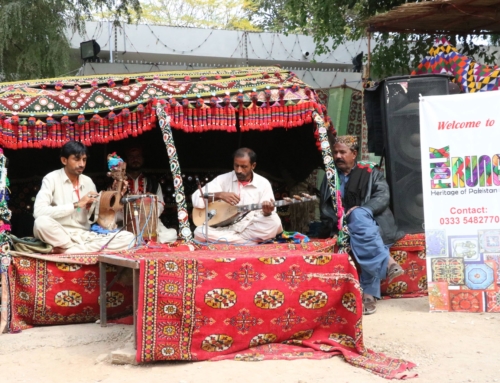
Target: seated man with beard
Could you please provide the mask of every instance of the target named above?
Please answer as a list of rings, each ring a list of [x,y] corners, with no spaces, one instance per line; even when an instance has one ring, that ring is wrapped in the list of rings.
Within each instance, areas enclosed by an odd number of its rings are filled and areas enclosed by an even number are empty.
[[[205,232],[205,226],[198,226],[194,232],[195,240],[235,244],[249,244],[263,242],[273,238],[283,231],[280,219],[275,210],[273,203],[273,193],[271,185],[268,180],[254,172],[256,165],[256,155],[253,150],[246,148],[240,148],[233,154],[233,171],[220,175],[207,184],[210,202],[220,200],[232,205],[262,204],[262,209],[257,211],[250,211],[242,220],[225,227],[208,228],[208,232]],[[203,197],[198,189],[192,196],[193,207],[201,209],[205,208]]]
[[[390,256],[389,248],[394,242],[402,237],[404,233],[398,230],[393,214],[389,208],[390,198],[389,187],[382,172],[375,167],[363,166],[357,163],[356,159],[359,147],[356,136],[338,136],[331,147],[340,182],[340,190],[350,236],[350,243],[353,255],[361,270],[360,277],[360,283],[363,290],[363,315],[374,314],[376,310],[376,299],[381,299],[381,291],[380,286],[381,280],[386,279],[390,281],[404,272],[400,265]],[[321,220],[327,231],[327,236],[334,236],[337,232],[337,217],[332,204],[331,192],[325,175],[320,192],[320,204]]]

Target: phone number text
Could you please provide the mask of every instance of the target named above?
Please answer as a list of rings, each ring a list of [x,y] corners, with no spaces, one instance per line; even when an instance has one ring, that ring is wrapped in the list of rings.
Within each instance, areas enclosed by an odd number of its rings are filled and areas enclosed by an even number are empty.
[[[465,216],[463,217],[445,217],[439,218],[439,223],[442,225],[448,225],[469,224],[481,224],[496,223],[500,223],[500,216]]]

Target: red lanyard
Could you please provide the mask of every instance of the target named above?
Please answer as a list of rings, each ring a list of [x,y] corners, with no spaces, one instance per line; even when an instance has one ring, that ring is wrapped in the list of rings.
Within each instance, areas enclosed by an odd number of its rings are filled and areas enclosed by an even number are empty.
[[[245,182],[238,181],[238,197],[242,198],[241,197],[241,188],[246,186],[252,182],[250,181],[243,181]]]
[[[74,190],[77,196],[79,202],[80,198],[79,189],[79,184],[78,182],[77,186],[74,187]]]

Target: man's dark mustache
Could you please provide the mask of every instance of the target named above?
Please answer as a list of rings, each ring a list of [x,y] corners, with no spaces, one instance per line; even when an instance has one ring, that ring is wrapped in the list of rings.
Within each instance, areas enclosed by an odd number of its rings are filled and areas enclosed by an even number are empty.
[[[335,163],[345,163],[345,161],[341,160],[336,160]]]

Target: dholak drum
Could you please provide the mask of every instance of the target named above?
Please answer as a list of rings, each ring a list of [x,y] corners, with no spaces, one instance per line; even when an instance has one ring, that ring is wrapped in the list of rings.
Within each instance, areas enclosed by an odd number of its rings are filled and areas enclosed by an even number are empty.
[[[155,195],[151,195],[150,197],[138,199],[135,201],[129,202],[125,204],[125,222],[126,230],[133,233],[138,239],[150,240],[157,241],[158,204],[157,203],[158,197]],[[134,196],[128,195],[129,198]]]

